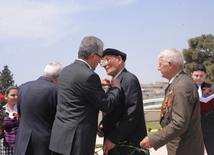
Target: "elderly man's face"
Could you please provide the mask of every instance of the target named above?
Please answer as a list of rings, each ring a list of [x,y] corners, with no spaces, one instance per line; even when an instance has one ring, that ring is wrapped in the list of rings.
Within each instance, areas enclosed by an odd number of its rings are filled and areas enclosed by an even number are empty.
[[[192,73],[191,74],[192,77],[194,82],[196,85],[200,85],[204,82],[206,77],[206,73],[203,71],[198,70],[200,71],[195,71]]]
[[[169,66],[170,68],[169,62],[165,61],[164,62],[162,58],[159,59],[159,64],[158,69],[161,73],[163,78],[165,78],[169,80],[171,79],[171,77],[169,73],[170,73],[170,71]]]
[[[107,75],[114,76],[112,77],[116,76],[119,71],[119,61],[118,56],[106,55],[103,57],[102,63],[102,67],[104,67],[107,73]]]

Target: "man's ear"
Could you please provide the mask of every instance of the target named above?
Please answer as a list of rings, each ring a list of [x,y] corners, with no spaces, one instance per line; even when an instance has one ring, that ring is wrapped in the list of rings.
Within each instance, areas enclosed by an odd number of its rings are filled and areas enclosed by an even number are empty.
[[[89,60],[90,59],[95,57],[95,53],[91,53],[89,56]]]
[[[168,63],[168,68],[171,69],[172,69],[173,63],[170,61],[166,62]]]
[[[120,61],[118,61],[120,65],[123,61],[121,56],[118,56],[118,60]]]

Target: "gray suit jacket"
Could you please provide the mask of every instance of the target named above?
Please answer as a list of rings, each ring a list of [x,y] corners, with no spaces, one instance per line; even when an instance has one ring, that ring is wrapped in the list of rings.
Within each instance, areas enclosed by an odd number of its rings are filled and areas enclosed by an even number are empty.
[[[174,80],[171,84],[166,92],[162,110],[162,116],[160,122],[163,129],[160,131],[151,135],[149,135],[149,139],[155,150],[162,146],[166,144],[168,153],[168,155],[204,155],[204,146],[201,128],[199,98],[197,90],[193,81],[191,77],[186,74],[182,71]]]
[[[59,79],[58,88],[58,102],[57,111],[52,131],[51,139],[50,144],[50,150],[65,155],[94,155],[95,142],[97,130],[98,120],[98,114],[99,110],[103,111],[108,112],[112,111],[117,104],[120,98],[120,90],[116,87],[112,88],[107,95],[102,88],[99,76],[93,71],[83,62],[77,59],[74,63],[64,68],[60,75]]]

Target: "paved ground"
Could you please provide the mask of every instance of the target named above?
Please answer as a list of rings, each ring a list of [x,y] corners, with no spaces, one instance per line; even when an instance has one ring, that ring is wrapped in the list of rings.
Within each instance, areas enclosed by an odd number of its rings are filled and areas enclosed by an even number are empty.
[[[161,149],[160,147],[156,152],[154,149],[150,149],[150,155],[167,155],[166,149],[164,145]],[[103,155],[103,153],[102,148],[99,148],[95,149],[95,151],[96,152],[95,155]],[[103,138],[101,138],[97,136],[96,143],[97,144],[103,144]]]
[[[150,155],[167,155],[166,147],[164,146],[160,148],[156,151],[154,149],[150,149]],[[96,151],[94,152],[96,152],[95,155],[103,155],[102,148],[98,148],[94,150]],[[96,144],[103,144],[103,138],[99,138],[97,135]],[[206,153],[203,155],[208,155]]]

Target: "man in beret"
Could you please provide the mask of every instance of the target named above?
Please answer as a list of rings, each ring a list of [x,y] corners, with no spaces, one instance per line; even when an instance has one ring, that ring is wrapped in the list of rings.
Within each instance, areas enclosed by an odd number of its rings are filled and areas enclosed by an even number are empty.
[[[125,69],[126,54],[118,50],[109,48],[105,50],[104,49],[102,64],[101,64],[105,69],[108,75],[109,75],[120,80],[121,84],[121,88],[125,96],[123,98],[117,106],[112,112],[106,114],[100,124],[98,130],[98,134],[100,137],[104,136],[104,141],[103,152],[109,155],[118,155],[118,153],[122,155],[127,154],[134,154],[132,155],[144,154],[143,152],[139,152],[132,148],[126,147],[120,147],[119,144],[134,146],[140,148],[139,144],[142,139],[147,135],[143,109],[142,94],[140,84],[136,76]],[[109,81],[110,84],[110,78]]]

